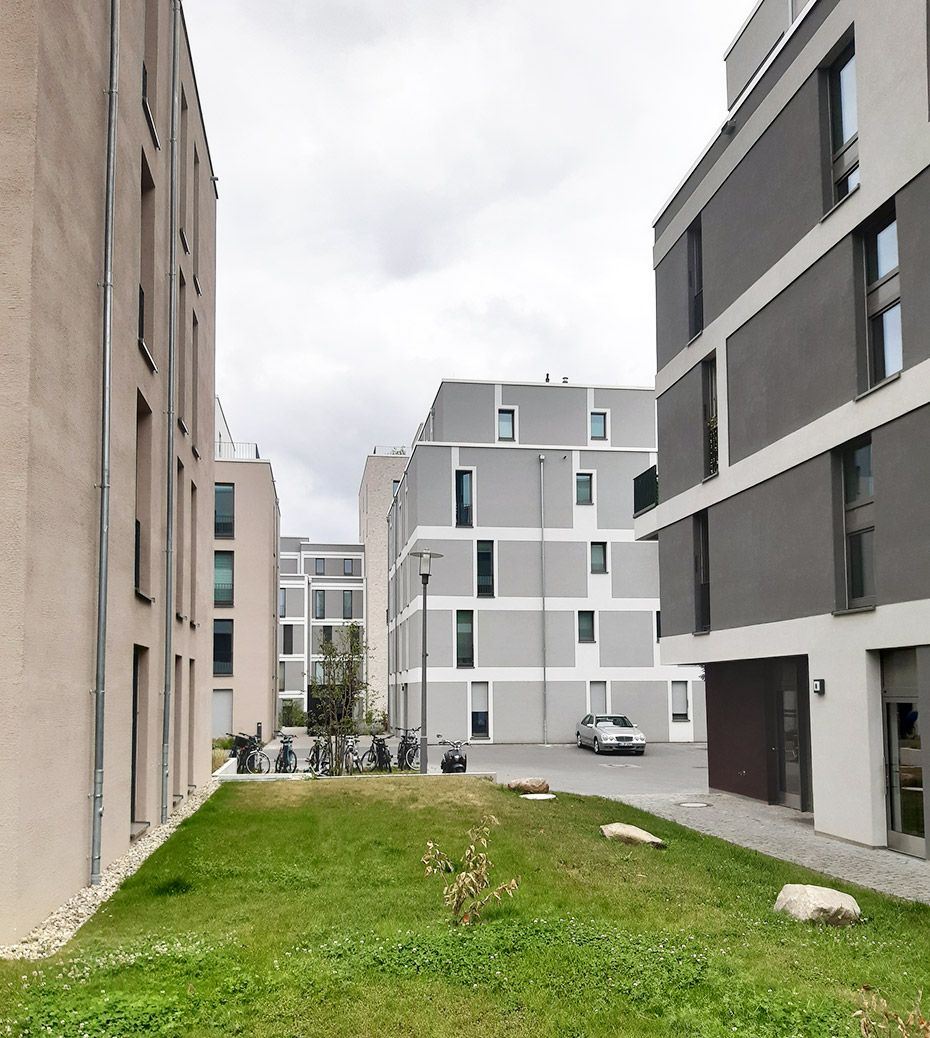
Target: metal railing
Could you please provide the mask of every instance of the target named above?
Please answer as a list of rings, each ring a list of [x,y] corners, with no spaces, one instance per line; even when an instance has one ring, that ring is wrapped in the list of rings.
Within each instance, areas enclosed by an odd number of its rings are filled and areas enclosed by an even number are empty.
[[[215,441],[215,460],[255,460],[260,458],[258,447],[256,443],[225,441]]]
[[[633,512],[634,518],[656,507],[659,501],[657,466],[655,465],[633,478]]]
[[[230,515],[220,515],[215,512],[214,535],[217,538],[230,538],[234,537],[234,516]]]
[[[214,583],[214,605],[232,605],[234,596],[233,591],[234,585],[231,583]]]
[[[477,577],[477,593],[478,597],[494,597],[494,580],[493,575],[483,575],[479,574]]]
[[[213,665],[213,671],[214,675],[229,675],[233,673],[233,665],[231,659],[218,659],[214,658]]]

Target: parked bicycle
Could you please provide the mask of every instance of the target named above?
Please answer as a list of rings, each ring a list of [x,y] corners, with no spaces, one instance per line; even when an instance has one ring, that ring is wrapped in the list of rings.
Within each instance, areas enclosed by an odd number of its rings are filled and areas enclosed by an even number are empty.
[[[392,772],[392,755],[383,736],[372,735],[372,744],[368,751],[361,757],[362,768],[367,771],[378,769]]]
[[[363,769],[362,757],[359,755],[357,747],[358,741],[358,737],[353,735],[344,736],[343,757],[343,770],[345,774],[361,773]]]
[[[420,728],[413,729],[401,729],[401,736],[397,751],[397,764],[399,769],[408,769],[415,770],[419,768],[419,736]]]
[[[275,762],[275,773],[292,773],[296,771],[297,767],[297,756],[293,749],[293,736],[280,732],[275,734],[280,737],[281,743]]]
[[[329,739],[317,735],[306,759],[307,766],[306,771],[316,777],[328,776],[331,771],[331,763]]]
[[[233,739],[233,747],[229,755],[237,758],[237,773],[260,774],[267,774],[271,769],[271,761],[267,754],[263,752],[257,736],[244,733],[233,734],[227,732]]]

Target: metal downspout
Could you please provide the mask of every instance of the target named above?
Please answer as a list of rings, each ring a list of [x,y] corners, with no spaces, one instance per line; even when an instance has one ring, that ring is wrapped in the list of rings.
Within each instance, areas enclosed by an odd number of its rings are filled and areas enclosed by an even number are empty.
[[[175,435],[176,356],[178,304],[178,261],[177,250],[178,228],[178,123],[180,99],[179,69],[181,7],[180,0],[173,0],[172,51],[172,99],[170,125],[169,263],[169,295],[166,448],[167,461],[165,559],[165,635],[162,770],[161,823],[168,818],[169,776],[170,709],[173,670],[174,574],[174,522],[176,478]]]
[[[545,521],[544,498],[544,468],[545,454],[539,454],[540,470],[540,525],[541,531],[540,552],[542,616],[542,662],[543,674],[542,705],[543,727],[543,743],[548,746],[547,707],[547,666],[546,613],[546,579],[545,556]]]
[[[116,156],[119,56],[119,0],[110,0],[110,33],[105,202],[103,304],[101,439],[100,487],[101,495],[99,516],[95,694],[95,731],[92,811],[91,886],[100,884],[103,804],[106,660],[111,439],[113,280]]]

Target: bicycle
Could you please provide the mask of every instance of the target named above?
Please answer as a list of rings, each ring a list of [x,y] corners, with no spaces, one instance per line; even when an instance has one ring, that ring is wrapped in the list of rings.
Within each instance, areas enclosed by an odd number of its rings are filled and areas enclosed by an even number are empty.
[[[419,768],[419,740],[417,736],[421,729],[417,728],[414,729],[401,729],[401,736],[397,751],[397,763],[399,769],[405,769],[415,770]]]
[[[307,766],[306,772],[317,777],[329,776],[331,769],[329,740],[321,736],[317,736],[306,759]]]
[[[358,737],[354,736],[346,736],[344,741],[343,760],[343,772],[350,775],[354,772],[361,773],[363,769],[362,759],[357,750]]]
[[[233,736],[232,733],[226,733],[232,736],[234,741],[231,756],[237,756],[237,774],[267,774],[271,769],[271,761],[267,754],[263,752],[256,736],[243,733]]]
[[[293,740],[293,736],[282,733],[275,733],[281,737],[281,744],[275,762],[275,773],[292,773],[296,771],[297,767],[297,757],[292,747]]]
[[[361,757],[362,768],[367,771],[380,770],[392,771],[392,756],[386,742],[385,738],[373,735],[371,748]]]

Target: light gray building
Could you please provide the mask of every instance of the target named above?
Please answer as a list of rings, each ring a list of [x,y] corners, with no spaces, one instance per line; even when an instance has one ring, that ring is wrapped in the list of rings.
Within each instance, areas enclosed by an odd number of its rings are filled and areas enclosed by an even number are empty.
[[[388,516],[389,720],[396,728],[419,725],[422,599],[415,552],[428,547],[444,557],[433,562],[428,592],[428,734],[503,742],[573,741],[575,724],[588,710],[629,713],[652,741],[682,741],[704,737],[703,692],[699,670],[659,666],[657,650],[658,568],[655,544],[633,542],[632,477],[655,457],[653,393],[649,390],[545,384],[443,381],[415,442]]]
[[[320,544],[299,538],[281,537],[278,657],[279,661],[278,680],[279,700],[297,700],[303,709],[308,708],[308,686],[312,680],[322,681],[321,644],[334,641],[340,645],[341,631],[351,624],[358,624],[364,634],[366,627],[365,562],[364,546],[359,544]]]
[[[925,828],[930,802],[922,779],[930,751],[921,744],[920,719],[930,713],[930,297],[930,147],[927,4],[862,0],[762,0],[727,52],[728,112],[720,130],[661,212],[655,224],[660,502],[635,522],[638,539],[658,538],[662,600],[662,660],[706,667],[709,777],[713,787],[813,811],[815,829],[864,845],[893,847],[926,857]],[[645,475],[638,491],[643,509],[658,500]]]

